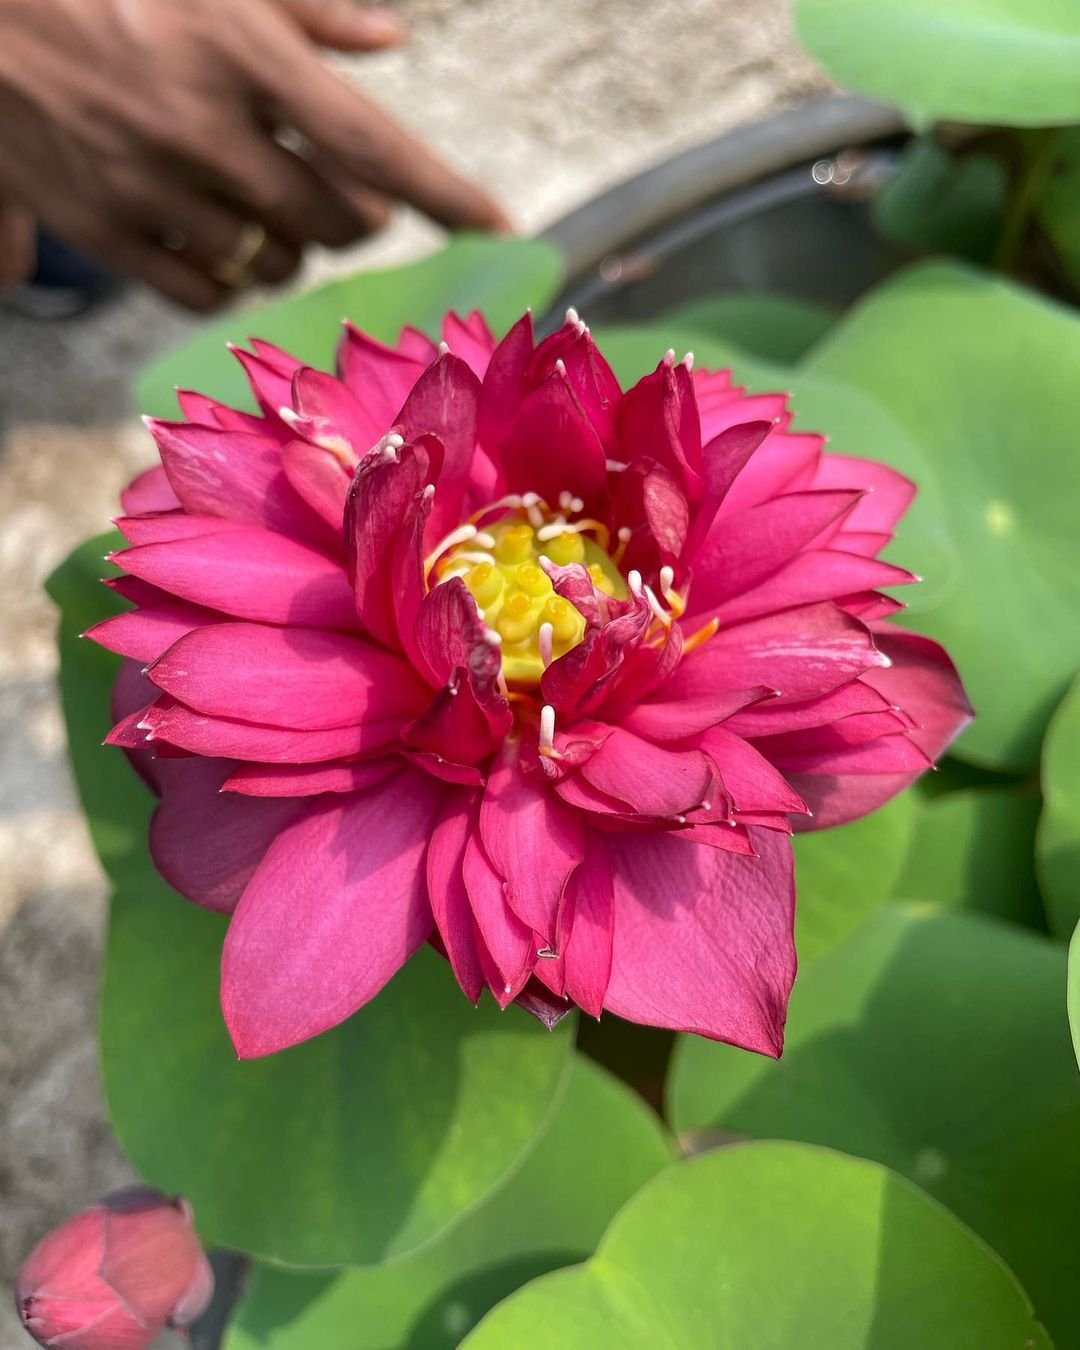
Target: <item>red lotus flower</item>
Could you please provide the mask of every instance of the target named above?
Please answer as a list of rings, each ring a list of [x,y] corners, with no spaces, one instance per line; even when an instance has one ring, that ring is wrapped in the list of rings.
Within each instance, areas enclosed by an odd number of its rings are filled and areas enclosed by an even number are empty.
[[[144,770],[162,795],[150,838],[160,872],[188,898],[233,915],[223,954],[223,1009],[239,1054],[257,1056],[313,1036],[361,1008],[425,940],[441,948],[470,1000],[489,987],[502,1006],[517,998],[552,1024],[570,1004],[778,1054],[794,968],[791,820],[823,827],[868,812],[913,780],[965,725],[970,711],[951,662],[935,643],[879,623],[900,606],[879,590],[915,578],[875,558],[915,491],[909,481],[878,463],[823,454],[821,437],[791,432],[783,395],[748,396],[723,373],[700,372],[669,354],[626,394],[573,311],[561,330],[535,347],[528,315],[497,346],[480,315],[447,317],[441,348],[407,328],[393,350],[347,327],[335,379],[260,341],[239,352],[263,414],[257,418],[182,392],[183,422],[150,422],[163,461],[128,490],[118,590],[138,607],[93,629],[98,642],[147,666],[124,681],[125,716],[109,740],[157,755]]]
[[[70,1218],[43,1238],[27,1259],[17,1280],[16,1304],[26,1330],[44,1347],[63,1346],[70,1350],[144,1350],[166,1326],[184,1327],[201,1315],[213,1293],[213,1273],[192,1229],[191,1210],[184,1201],[141,1186],[120,1191]]]

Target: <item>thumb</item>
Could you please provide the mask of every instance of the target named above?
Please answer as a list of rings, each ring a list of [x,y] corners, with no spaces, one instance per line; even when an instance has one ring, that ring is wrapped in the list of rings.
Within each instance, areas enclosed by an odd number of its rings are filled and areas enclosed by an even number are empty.
[[[36,232],[33,217],[24,209],[0,204],[0,287],[13,285],[28,279],[34,270],[36,251],[35,246]]]
[[[401,43],[406,37],[406,26],[392,11],[381,8],[364,8],[349,0],[277,0],[280,6],[312,41],[319,45],[341,51],[365,51],[376,50]]]

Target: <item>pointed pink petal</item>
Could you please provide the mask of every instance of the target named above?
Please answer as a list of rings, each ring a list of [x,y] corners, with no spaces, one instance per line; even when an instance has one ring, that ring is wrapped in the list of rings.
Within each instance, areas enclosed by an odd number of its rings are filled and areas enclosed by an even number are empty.
[[[714,727],[704,733],[699,743],[717,767],[724,787],[731,796],[736,809],[741,812],[805,813],[805,804],[780,771],[760,752],[738,736],[721,727]]]
[[[355,594],[356,612],[364,629],[384,645],[395,649],[401,646],[398,625],[399,597],[394,594],[394,555],[399,538],[410,538],[428,473],[428,456],[424,450],[409,444],[399,448],[373,452],[362,461],[348,494],[345,518],[345,534],[350,576]]]
[[[861,681],[871,686],[893,706],[899,706],[915,723],[906,736],[928,760],[935,761],[970,721],[973,713],[955,668],[941,646],[926,637],[884,625],[875,629],[876,641],[893,662],[889,668],[866,673]],[[808,828],[822,828],[857,818],[878,807],[908,786],[926,768],[923,762],[904,771],[875,773],[793,774],[790,779],[815,814]]]
[[[181,505],[162,466],[155,465],[136,476],[121,494],[122,507],[126,514],[133,515],[151,511],[169,511]]]
[[[144,1196],[121,1192],[103,1203],[103,1247],[100,1264],[101,1279],[114,1290],[132,1315],[148,1327],[158,1329],[167,1324],[174,1325],[173,1317],[178,1309],[198,1315],[213,1293],[213,1280],[209,1266],[191,1224],[190,1217],[179,1204],[170,1204],[166,1197],[147,1188]],[[97,1340],[92,1334],[84,1344],[99,1350],[112,1344],[107,1339]],[[67,1344],[77,1350],[79,1338],[64,1338],[53,1345]]]
[[[427,938],[432,926],[423,864],[427,841],[444,789],[427,775],[407,771],[384,785],[351,797],[315,803],[272,844],[236,909],[225,940],[222,961],[222,1007],[232,1040],[241,1059],[268,1054],[305,1040],[339,1023],[369,1001]]]
[[[707,757],[696,750],[674,751],[657,746],[617,727],[600,748],[582,767],[581,774],[591,785],[607,795],[625,803],[635,813],[664,817],[673,817],[694,809],[709,798],[714,780],[714,773]]]
[[[587,502],[596,499],[606,481],[606,458],[603,445],[572,391],[565,370],[556,369],[543,383],[523,400],[515,418],[503,432],[498,452],[503,490],[509,492],[535,491],[549,503],[557,503],[562,492],[569,491],[580,496]]]
[[[179,501],[188,512],[222,517],[275,530],[296,539],[338,546],[324,523],[289,484],[282,469],[280,442],[268,436],[150,419],[147,424],[156,440],[166,473]]]
[[[229,762],[196,757],[158,762],[157,768],[165,794],[150,823],[149,846],[155,865],[165,880],[183,895],[208,909],[231,912],[270,844],[295,817],[302,804],[290,799],[258,800],[221,793],[221,786],[235,767]]]
[[[130,545],[153,544],[234,531],[244,531],[253,528],[248,524],[219,517],[192,514],[181,510],[169,510],[115,518],[114,524]]]
[[[495,458],[507,429],[512,423],[529,388],[526,373],[533,354],[533,335],[531,314],[527,313],[512,326],[493,353],[484,376],[478,410],[478,434],[480,443],[489,456]]]
[[[791,845],[785,837],[760,829],[753,838],[760,857],[744,858],[659,835],[623,835],[609,842],[616,911],[612,972],[604,1007],[628,1020],[689,1031],[777,1057],[781,1052],[787,1005],[796,965],[793,936],[794,894]]]
[[[811,486],[821,455],[824,438],[819,435],[786,432],[775,428],[750,458],[743,469],[734,479],[717,513],[718,518],[734,514],[786,493],[808,490]],[[746,420],[750,409],[758,404],[760,416],[768,421],[768,409],[755,399],[748,399],[734,420],[737,424]]]
[[[689,608],[694,615],[714,614],[723,603],[753,590],[797,554],[822,538],[859,499],[851,492],[807,492],[782,496],[738,514],[718,520],[695,560]]]
[[[716,689],[745,689],[761,684],[777,689],[781,698],[792,702],[815,698],[839,687],[871,668],[887,665],[889,659],[877,648],[867,627],[834,605],[826,603],[792,609],[722,630],[683,661],[664,690],[669,697],[692,697]]]
[[[480,312],[475,309],[464,319],[455,312],[450,311],[443,320],[441,335],[452,353],[466,361],[478,379],[483,380],[492,355],[497,345],[497,341]],[[430,359],[434,359],[435,351],[433,344]]]
[[[338,376],[359,402],[376,432],[369,446],[392,428],[394,418],[404,403],[412,387],[420,377],[426,363],[409,354],[392,349],[363,333],[347,321],[338,353]]]
[[[583,857],[584,829],[580,818],[561,803],[539,774],[528,776],[522,770],[520,745],[507,739],[491,771],[480,814],[480,832],[487,855],[505,882],[505,901],[524,924],[541,935],[550,946],[555,943],[558,906],[570,876]]]
[[[279,764],[312,763],[345,758],[386,748],[396,743],[401,719],[326,730],[308,731],[280,728],[208,716],[176,703],[167,697],[145,713],[142,721],[150,739],[155,739],[199,755]]]
[[[417,380],[395,421],[408,442],[428,433],[437,438],[443,449],[442,465],[436,478],[436,492],[428,528],[428,545],[432,547],[461,522],[465,496],[476,446],[480,383],[465,361],[454,355],[440,355]]]
[[[725,721],[746,707],[774,697],[772,690],[763,685],[749,690],[717,692],[713,694],[700,694],[692,698],[668,700],[663,697],[665,690],[661,688],[656,699],[633,706],[619,718],[620,725],[626,730],[652,741],[681,740],[696,736],[709,727]]]
[[[299,419],[286,419],[299,433],[316,444],[325,444],[330,448],[350,450],[357,461],[368,452],[388,429],[387,425],[372,418],[368,410],[344,384],[330,374],[304,366],[293,375],[289,402]]]
[[[237,530],[165,543],[132,547],[112,555],[112,560],[125,571],[181,598],[236,617],[259,622],[354,630],[357,624],[352,595],[343,567],[322,553],[285,536],[258,529]]]
[[[281,408],[290,404],[292,377],[302,364],[299,360],[274,345],[255,338],[250,345],[255,349],[253,353],[230,343],[229,349],[242,366],[252,391],[264,415],[275,422]]]
[[[595,831],[588,831],[584,860],[568,884],[565,919],[566,935],[560,937],[559,947],[563,957],[565,990],[568,996],[589,1015],[599,1019],[607,991],[611,968],[613,935],[615,921],[613,883],[603,836]]]
[[[641,459],[654,460],[663,465],[695,500],[701,495],[702,447],[701,428],[692,379],[683,364],[674,365],[665,358],[654,372],[644,377],[623,396],[616,413],[616,422],[620,460],[629,464]]]
[[[409,717],[425,704],[429,690],[400,659],[370,643],[342,634],[295,627],[286,629],[250,623],[228,623],[202,627],[179,639],[148,671],[152,682],[196,711],[215,716],[301,730],[315,731]]]
[[[438,353],[438,348],[427,335],[411,325],[406,325],[400,331],[395,349],[402,355],[417,361],[425,366],[435,359]]]
[[[427,884],[433,916],[456,979],[469,1000],[476,1004],[485,985],[485,980],[477,950],[474,919],[462,871],[465,849],[474,828],[477,793],[455,792],[448,795],[433,829],[427,855]]]
[[[822,454],[812,483],[814,488],[861,490],[864,494],[852,514],[845,522],[845,528],[855,531],[892,533],[916,494],[916,485],[899,472],[880,462],[833,454]]]
[[[490,986],[501,1004],[504,997],[507,1003],[519,992],[535,964],[535,953],[532,929],[519,920],[507,904],[503,879],[495,870],[482,845],[478,830],[470,834],[463,857],[463,876],[471,908],[481,937],[497,969],[498,981]]]
[[[760,420],[732,426],[711,439],[702,451],[704,494],[697,508],[681,554],[684,564],[692,563],[708,536],[718,511],[734,481],[754,453],[773,429],[772,422]]]
[[[222,785],[222,792],[239,794],[252,797],[305,797],[328,793],[347,793],[375,786],[401,770],[401,762],[396,756],[378,759],[331,764],[290,764],[282,765],[251,763],[239,764]]]
[[[214,611],[179,600],[165,592],[158,591],[156,600],[147,607],[127,611],[92,626],[83,635],[110,651],[135,660],[144,665],[152,662],[180,638],[200,627],[221,622],[223,617]]]
[[[823,696],[803,702],[786,702],[772,700],[740,710],[726,724],[726,729],[746,739],[785,733],[811,727],[826,726],[840,719],[858,714],[887,711],[890,705],[885,697],[859,678]]]
[[[842,531],[833,537],[831,550],[809,550],[794,558],[778,572],[750,590],[721,603],[715,612],[723,625],[739,622],[781,609],[828,600],[837,601],[856,592],[871,591],[881,587],[908,584],[918,579],[912,573],[870,557],[837,551],[845,542],[846,534]]]
[[[282,469],[290,485],[312,510],[339,536],[342,532],[346,497],[351,481],[351,474],[346,470],[338,456],[305,440],[293,440],[284,445],[281,452]]]

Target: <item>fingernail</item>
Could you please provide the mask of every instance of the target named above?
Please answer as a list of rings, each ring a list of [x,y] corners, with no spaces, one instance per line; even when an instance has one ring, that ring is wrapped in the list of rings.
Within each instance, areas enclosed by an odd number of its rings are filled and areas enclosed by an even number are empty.
[[[402,19],[391,10],[379,8],[371,8],[363,11],[365,26],[371,40],[389,45],[403,40],[407,35],[407,28]]]

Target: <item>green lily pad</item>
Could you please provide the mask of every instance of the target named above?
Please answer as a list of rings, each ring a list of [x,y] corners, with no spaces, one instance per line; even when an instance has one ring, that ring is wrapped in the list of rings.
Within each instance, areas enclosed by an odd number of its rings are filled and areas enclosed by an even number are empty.
[[[924,905],[881,907],[853,936],[804,971],[791,999],[785,1056],[776,1064],[686,1036],[678,1043],[670,1083],[671,1118],[678,1130],[711,1130],[806,1140],[881,1162],[920,1185],[978,1233],[1016,1272],[1051,1334],[1064,1346],[1080,1344],[1080,1309],[1073,1295],[1076,1214],[1080,1196],[1080,1086],[1064,1008],[1065,952],[1045,938],[983,916]]]
[[[224,1350],[410,1350],[451,1350],[488,1309],[531,1277],[580,1260],[591,1253],[612,1215],[636,1190],[673,1159],[673,1143],[655,1115],[628,1088],[584,1058],[577,1057],[565,1095],[548,1130],[521,1167],[496,1193],[471,1212],[453,1231],[412,1256],[380,1266],[343,1271],[330,1278],[259,1267],[237,1312]]]
[[[547,1344],[565,1350],[795,1350],[1023,1350],[1045,1350],[1050,1345],[1012,1273],[963,1224],[909,1183],[880,1166],[804,1145],[770,1141],[724,1148],[670,1168],[645,1187],[615,1218],[591,1261],[535,1280],[496,1308],[463,1343],[462,1350],[503,1350]]]
[[[1076,526],[1074,444],[1076,427],[1075,373],[1080,357],[1080,316],[1001,281],[948,264],[928,264],[906,272],[868,297],[812,352],[807,372],[855,384],[884,407],[920,450],[929,475],[920,482],[932,490],[955,554],[948,586],[918,611],[917,626],[946,644],[966,681],[977,715],[954,751],[992,769],[1032,769],[1049,716],[1080,662],[1080,627],[1066,618],[1080,612],[1080,548]]]
[[[750,292],[708,296],[685,304],[667,312],[664,321],[679,331],[698,332],[733,344],[747,354],[772,362],[787,363],[798,361],[824,334],[837,318],[828,308],[816,302],[778,294]]]
[[[1041,803],[1036,792],[996,788],[981,788],[952,792],[918,804],[913,837],[892,894],[976,910],[1036,928],[1045,928],[1043,908],[1034,869],[1034,841]]]
[[[1036,216],[1054,248],[1058,258],[1074,287],[1080,289],[1080,126],[1058,130],[1049,151],[1051,158],[1046,177],[1036,207]]]
[[[361,272],[305,293],[232,314],[204,328],[198,336],[148,366],[134,387],[138,411],[165,418],[177,416],[176,387],[195,389],[232,406],[253,409],[254,403],[242,369],[225,351],[226,342],[244,343],[252,335],[276,343],[313,366],[332,370],[343,317],[347,317],[366,332],[385,342],[393,342],[404,323],[434,333],[447,310],[481,308],[497,334],[511,325],[530,304],[540,310],[553,298],[562,277],[562,255],[544,241],[464,235],[454,238],[445,249],[418,262],[382,270]]]
[[[914,794],[906,792],[882,808],[847,825],[794,836],[798,902],[796,910],[796,944],[801,968],[827,951],[857,928],[870,912],[893,895],[910,846],[916,819]]]
[[[154,801],[118,751],[99,745],[109,723],[109,693],[118,662],[77,634],[109,610],[111,596],[97,582],[109,537],[84,544],[51,578],[50,592],[61,608],[61,685],[80,796],[102,859],[114,883],[105,968],[101,1036],[105,1086],[114,1127],[131,1159],[149,1183],[191,1199],[204,1240],[300,1266],[374,1262],[411,1251],[451,1227],[508,1176],[539,1139],[565,1088],[571,1060],[572,1026],[550,1034],[517,1008],[503,1015],[489,999],[474,1010],[461,994],[443,960],[428,949],[418,954],[377,999],[335,1030],[271,1058],[237,1063],[217,1003],[223,919],[180,898],[158,877],[149,860],[144,837]]]
[[[1080,679],[1077,679],[1052,719],[1043,748],[1042,775],[1044,805],[1037,836],[1037,866],[1051,930],[1061,938],[1068,938],[1080,920]]]
[[[1080,85],[1075,76],[1080,57],[1080,11],[1062,0],[868,0],[796,0],[796,24],[800,40],[842,86],[909,108],[920,119],[1032,126],[1080,121]]]
[[[1006,171],[1001,159],[985,153],[951,154],[929,136],[916,139],[905,150],[896,172],[872,201],[872,215],[879,230],[894,242],[920,251],[947,254],[986,264],[994,257],[1001,231],[1006,195]]]

